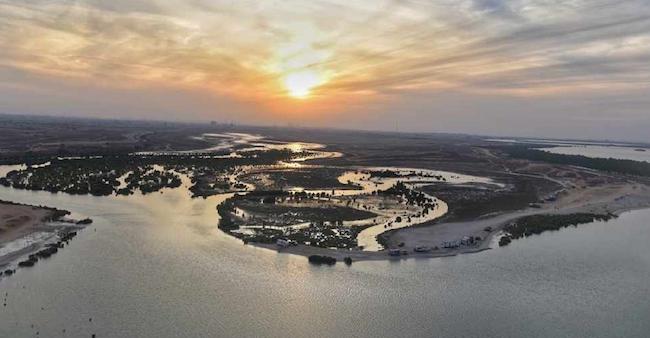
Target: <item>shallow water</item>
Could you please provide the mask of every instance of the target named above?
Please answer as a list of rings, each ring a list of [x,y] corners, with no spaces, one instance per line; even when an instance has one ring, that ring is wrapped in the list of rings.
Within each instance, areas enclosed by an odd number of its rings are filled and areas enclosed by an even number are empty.
[[[579,155],[594,158],[602,158],[625,159],[629,160],[650,162],[650,148],[638,147],[623,143],[605,142],[570,141],[531,139],[521,139],[517,140],[511,139],[486,139],[486,141],[512,143],[548,144],[548,147],[539,149],[547,152],[568,155]]]
[[[615,146],[580,145],[571,145],[569,146],[561,146],[539,149],[541,150],[553,153],[569,155],[580,155],[593,158],[604,158],[625,159],[629,160],[650,162],[650,149],[641,148],[646,151],[639,151],[638,148]]]
[[[65,337],[89,336],[94,333],[99,337],[251,337],[256,336],[285,337],[324,336],[378,337],[485,336],[514,337],[583,336],[606,337],[616,336],[645,337],[650,327],[647,318],[650,313],[650,223],[650,210],[630,212],[608,223],[594,223],[517,241],[509,246],[475,254],[448,258],[354,263],[350,268],[340,263],[333,267],[311,267],[304,258],[246,246],[218,230],[215,207],[221,197],[191,200],[183,189],[167,190],[162,194],[109,197],[74,196],[0,188],[0,199],[51,206],[75,211],[78,216],[91,216],[95,221],[58,254],[30,269],[20,269],[15,276],[0,280],[0,295],[8,294],[6,307],[0,307],[0,337],[34,337],[37,330],[42,337]]]

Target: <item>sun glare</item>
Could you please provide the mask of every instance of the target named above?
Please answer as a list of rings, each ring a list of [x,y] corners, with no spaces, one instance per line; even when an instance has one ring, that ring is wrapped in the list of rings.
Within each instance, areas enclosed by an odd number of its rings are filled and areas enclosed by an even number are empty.
[[[300,71],[291,73],[286,75],[283,81],[288,93],[291,97],[303,99],[308,97],[311,91],[314,87],[318,85],[322,82],[319,75],[315,72],[310,70],[302,70]]]
[[[307,99],[313,96],[314,89],[328,82],[331,76],[331,71],[324,66],[332,54],[321,41],[326,34],[310,23],[302,22],[294,22],[284,27],[287,33],[286,39],[274,45],[274,54],[266,67],[270,72],[276,74],[278,82],[286,96],[295,99]]]

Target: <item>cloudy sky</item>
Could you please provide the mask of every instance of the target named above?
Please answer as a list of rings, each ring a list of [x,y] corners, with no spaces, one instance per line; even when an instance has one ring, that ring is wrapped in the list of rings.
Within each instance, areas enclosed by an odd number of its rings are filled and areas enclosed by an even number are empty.
[[[0,0],[0,113],[10,113],[178,120],[211,120],[258,124],[337,127],[427,132],[432,131],[561,137],[650,140],[650,1],[590,0],[437,0],[366,0],[255,1],[241,0],[111,0],[44,1],[40,0]]]

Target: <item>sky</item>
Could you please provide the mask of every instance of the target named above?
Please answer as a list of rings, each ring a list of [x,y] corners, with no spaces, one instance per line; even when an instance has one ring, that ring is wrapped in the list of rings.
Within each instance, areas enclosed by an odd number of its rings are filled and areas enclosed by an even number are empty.
[[[650,0],[588,0],[509,1],[489,0],[365,0],[256,1],[240,0],[111,0],[0,0],[0,113],[223,122],[417,132],[452,132],[500,135],[650,141]]]

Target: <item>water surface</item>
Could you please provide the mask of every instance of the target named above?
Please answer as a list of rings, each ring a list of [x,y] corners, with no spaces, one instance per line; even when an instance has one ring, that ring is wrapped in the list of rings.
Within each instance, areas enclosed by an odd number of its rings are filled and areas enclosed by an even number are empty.
[[[569,155],[580,155],[592,158],[605,158],[622,159],[638,161],[650,162],[650,149],[644,148],[625,147],[619,146],[580,145],[570,145],[568,146],[559,146],[539,149],[541,150],[553,153]]]
[[[538,144],[548,145],[548,147],[540,148],[540,150],[552,153],[568,155],[579,155],[594,158],[608,158],[650,162],[650,149],[645,146],[622,143],[611,142],[583,141],[570,141],[535,139],[486,139],[486,141],[509,143]]]
[[[256,336],[287,337],[321,336],[376,337],[486,336],[511,337],[585,336],[604,337],[620,336],[645,337],[650,329],[647,319],[650,314],[650,211],[634,211],[608,223],[595,223],[516,241],[510,246],[475,254],[448,258],[354,263],[351,268],[339,263],[333,267],[311,267],[304,258],[247,246],[218,230],[215,206],[221,197],[189,199],[184,189],[166,190],[161,194],[108,197],[76,196],[0,188],[0,199],[64,208],[96,220],[58,254],[30,269],[22,269],[14,276],[0,281],[0,294],[7,294],[7,307],[0,307],[0,337],[33,337],[38,330],[41,336],[54,337],[90,336],[93,332],[99,337],[252,337]]]

